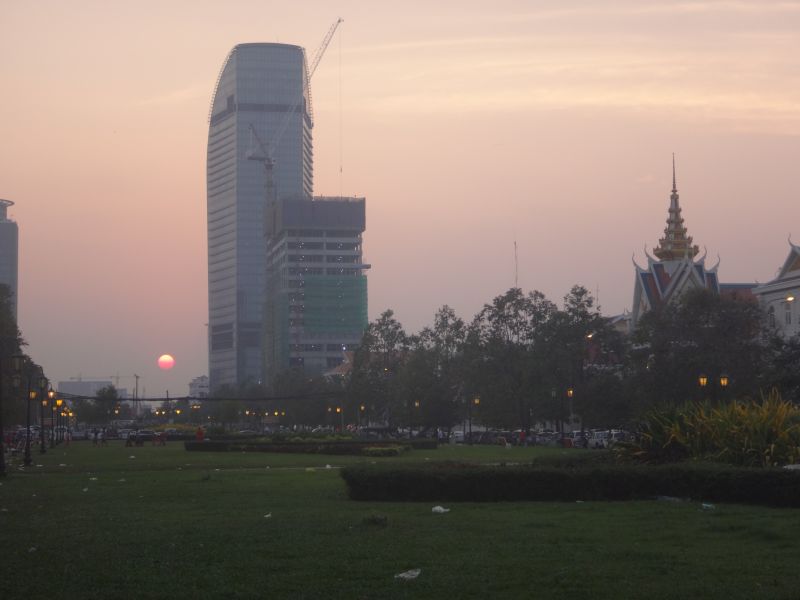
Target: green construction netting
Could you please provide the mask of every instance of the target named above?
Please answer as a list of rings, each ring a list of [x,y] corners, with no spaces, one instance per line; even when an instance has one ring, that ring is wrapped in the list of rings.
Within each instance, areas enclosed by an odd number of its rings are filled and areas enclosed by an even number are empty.
[[[311,335],[325,333],[350,333],[363,331],[368,322],[367,311],[367,281],[365,276],[313,276],[305,278],[304,295],[304,304],[305,308],[303,316],[306,333]]]

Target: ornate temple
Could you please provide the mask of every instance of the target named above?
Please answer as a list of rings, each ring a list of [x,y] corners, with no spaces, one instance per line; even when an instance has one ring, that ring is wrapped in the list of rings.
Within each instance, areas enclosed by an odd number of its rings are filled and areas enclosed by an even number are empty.
[[[643,314],[652,309],[669,303],[678,298],[689,289],[702,288],[718,293],[734,293],[752,298],[752,291],[756,284],[720,284],[717,273],[719,261],[711,268],[705,266],[705,252],[701,258],[696,258],[699,253],[699,248],[688,235],[681,213],[676,183],[674,157],[673,158],[673,183],[666,227],[657,247],[653,251],[653,257],[645,250],[648,261],[647,267],[643,268],[633,261],[635,269],[635,279],[632,309],[630,316],[630,329],[635,328],[636,324]]]

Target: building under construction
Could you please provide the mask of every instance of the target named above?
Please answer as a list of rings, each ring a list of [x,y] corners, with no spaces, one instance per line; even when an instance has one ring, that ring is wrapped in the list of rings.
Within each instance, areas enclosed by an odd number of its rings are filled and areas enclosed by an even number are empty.
[[[359,344],[367,322],[367,280],[365,272],[369,267],[362,259],[362,235],[365,229],[365,198],[316,197],[312,199],[285,199],[275,201],[267,212],[267,296],[265,320],[265,372],[267,381],[272,382],[277,374],[290,367],[301,368],[307,373],[320,373],[337,366],[342,362],[345,352],[353,349]]]

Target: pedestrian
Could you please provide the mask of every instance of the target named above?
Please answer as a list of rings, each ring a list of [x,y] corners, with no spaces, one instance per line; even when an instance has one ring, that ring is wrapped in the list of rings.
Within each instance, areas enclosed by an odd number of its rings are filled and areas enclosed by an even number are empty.
[[[97,447],[98,441],[98,431],[95,427],[92,431],[92,437],[93,445]]]
[[[106,436],[106,432],[105,428],[100,431],[99,435],[100,445],[102,446],[106,446],[107,444]]]
[[[202,427],[198,427],[195,433],[196,441],[202,442],[204,439],[204,431]]]

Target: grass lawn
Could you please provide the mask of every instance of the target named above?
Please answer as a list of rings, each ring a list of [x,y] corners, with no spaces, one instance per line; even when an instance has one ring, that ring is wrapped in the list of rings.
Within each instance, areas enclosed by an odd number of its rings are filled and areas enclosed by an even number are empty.
[[[359,457],[273,454],[187,453],[179,442],[163,447],[126,448],[120,441],[101,448],[82,441],[34,457],[34,466],[24,473],[13,468],[0,487],[0,598],[341,598],[364,599],[407,598],[796,598],[800,597],[800,511],[727,505],[704,511],[697,502],[451,504],[449,514],[431,514],[431,503],[361,503],[348,500],[336,466],[363,460]],[[414,451],[396,460],[457,459],[494,462],[529,460],[544,450],[446,446],[434,451]],[[393,575],[414,568],[422,569],[417,580],[396,580]]]

